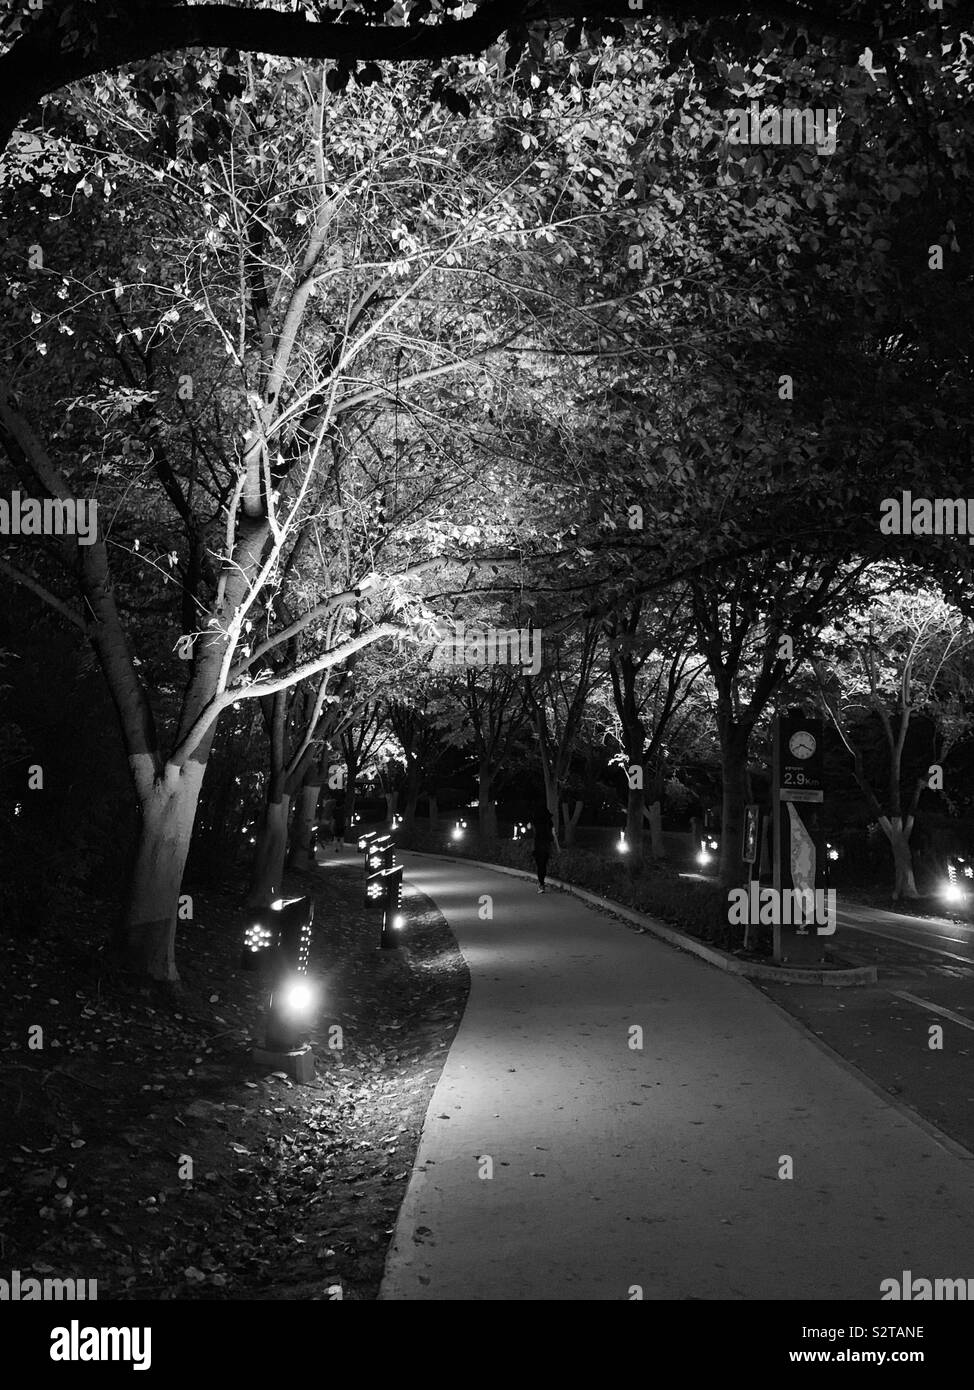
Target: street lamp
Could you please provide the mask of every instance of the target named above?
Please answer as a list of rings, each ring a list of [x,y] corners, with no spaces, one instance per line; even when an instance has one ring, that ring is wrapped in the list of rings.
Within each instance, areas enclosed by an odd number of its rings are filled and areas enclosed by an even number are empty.
[[[618,844],[618,849],[620,853],[627,853],[629,849],[624,830],[620,831],[620,836]]]

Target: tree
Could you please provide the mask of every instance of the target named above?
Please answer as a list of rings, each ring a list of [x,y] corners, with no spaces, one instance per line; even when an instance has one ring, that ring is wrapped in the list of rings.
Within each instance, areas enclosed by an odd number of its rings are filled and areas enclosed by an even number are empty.
[[[943,788],[943,766],[953,746],[970,730],[974,717],[970,701],[972,624],[930,587],[902,591],[903,576],[887,570],[877,581],[878,592],[821,635],[821,654],[814,662],[821,702],[852,760],[855,779],[890,846],[894,868],[893,900],[918,897],[909,842],[921,796],[926,787]],[[927,747],[920,766],[908,776],[905,762],[908,734],[919,717],[927,726]],[[867,756],[868,728],[877,722],[885,756],[878,764]]]
[[[648,816],[646,792],[651,790],[651,805],[656,807],[650,822],[654,829],[653,854],[662,858],[659,806],[664,782],[665,746],[674,719],[685,706],[705,665],[696,651],[688,627],[684,593],[677,591],[667,604],[662,598],[652,607],[643,599],[634,600],[605,622],[610,682],[626,776],[626,839],[631,863],[637,868],[643,862],[644,816]]]
[[[582,730],[593,685],[598,675],[597,660],[600,638],[600,624],[591,620],[579,628],[561,633],[545,633],[543,665],[539,675],[522,677],[522,690],[524,703],[534,729],[546,804],[552,816],[557,846],[559,825],[563,823],[562,839],[570,845],[583,805],[579,799],[571,811],[561,798],[577,742]]]
[[[0,33],[6,50],[0,58],[0,144],[6,144],[14,128],[45,95],[82,78],[185,49],[222,48],[310,61],[335,60],[345,77],[361,63],[367,68],[378,61],[435,61],[481,53],[507,32],[514,61],[526,47],[535,61],[544,56],[552,21],[571,20],[570,32],[582,33],[582,14],[587,32],[595,38],[625,38],[624,20],[632,24],[656,13],[676,23],[666,37],[687,29],[701,40],[693,56],[703,65],[714,57],[715,37],[738,55],[760,54],[763,31],[776,25],[786,46],[797,45],[799,37],[811,61],[822,56],[816,44],[808,45],[805,35],[847,43],[880,45],[920,37],[933,28],[954,43],[971,19],[971,5],[957,2],[947,13],[917,4],[891,14],[884,3],[863,3],[840,6],[770,0],[751,6],[751,23],[735,23],[737,6],[716,6],[709,0],[638,0],[588,0],[481,0],[465,19],[452,17],[460,2],[411,0],[391,11],[400,22],[376,23],[391,12],[385,4],[352,3],[327,7],[318,19],[247,4],[208,4],[185,6],[165,0],[147,0],[121,9],[109,0],[57,0],[35,7],[27,0],[4,0],[0,10]]]
[[[456,746],[470,749],[475,762],[478,790],[478,815],[480,834],[486,840],[496,839],[497,833],[495,798],[496,786],[526,725],[526,716],[521,691],[521,674],[517,668],[492,666],[486,668],[468,667],[457,673],[447,689],[456,706],[456,717],[446,725],[447,735]]]
[[[455,267],[471,287],[481,269],[493,306],[498,298],[493,278],[525,237],[523,209],[512,215],[518,177],[495,165],[496,186],[487,186],[485,164],[454,151],[450,181],[433,189],[423,171],[432,128],[410,129],[395,118],[407,92],[385,95],[386,144],[376,143],[375,110],[361,111],[367,130],[328,140],[326,87],[281,88],[270,74],[223,121],[205,160],[194,155],[190,128],[184,148],[158,166],[128,148],[139,111],[121,83],[115,128],[88,93],[77,94],[81,112],[99,117],[117,181],[127,176],[126,199],[106,208],[131,287],[83,285],[83,301],[106,308],[121,326],[110,336],[103,316],[83,345],[100,367],[113,358],[122,381],[79,391],[84,361],[70,359],[78,406],[98,410],[121,457],[131,454],[133,423],[156,490],[138,521],[129,519],[130,553],[140,554],[142,525],[166,521],[155,547],[180,578],[180,610],[193,618],[177,646],[189,662],[169,746],[164,748],[121,613],[104,534],[86,546],[64,536],[56,545],[79,580],[86,618],[29,574],[17,574],[93,640],[119,711],[143,827],[126,915],[125,941],[133,965],[160,978],[175,979],[173,943],[180,881],[213,732],[221,712],[240,699],[268,698],[348,661],[356,652],[389,636],[411,639],[409,585],[430,552],[415,488],[398,476],[402,504],[391,498],[366,459],[378,446],[370,408],[380,416],[379,452],[405,390],[429,442],[445,426],[443,385],[510,340],[510,324],[481,321],[450,349],[422,297]],[[56,441],[61,461],[44,445],[8,388],[0,400],[0,436],[16,469],[47,497],[70,498],[70,430]],[[423,239],[389,224],[381,170],[395,183],[401,208],[410,189]],[[378,552],[405,509],[415,530],[390,556],[393,573],[377,570]],[[291,582],[293,556],[310,543],[312,560],[303,562],[297,616],[279,600]],[[342,568],[321,559],[341,545],[351,548],[353,579],[336,590],[327,581]],[[185,320],[198,324],[189,375],[178,358]],[[263,129],[280,99],[288,115],[274,144]],[[135,203],[161,235],[149,242],[132,220]],[[419,496],[443,498],[442,478],[433,469]],[[117,464],[105,473],[122,501],[129,495]],[[179,388],[187,377],[196,409],[187,421]],[[285,200],[278,191],[278,165],[295,181]],[[53,294],[65,277],[48,274],[37,289]],[[57,322],[76,332],[66,311],[47,304]],[[157,259],[151,283],[138,275],[151,253]],[[404,334],[419,362],[403,366]],[[371,181],[369,199],[351,198]],[[285,651],[301,653],[273,669]]]

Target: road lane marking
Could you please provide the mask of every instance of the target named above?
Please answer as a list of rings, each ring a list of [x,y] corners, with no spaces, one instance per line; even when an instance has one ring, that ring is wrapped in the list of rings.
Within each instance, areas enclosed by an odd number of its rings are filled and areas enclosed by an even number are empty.
[[[889,991],[893,996],[910,1002],[930,1011],[947,1018],[956,1023],[974,1031],[974,1020],[966,1018],[949,1009],[925,1000],[905,991]]]
[[[974,957],[966,957],[952,952],[929,946],[917,941],[881,931],[857,921],[847,919],[843,920],[841,909],[838,915],[838,924],[849,930],[860,931],[864,934],[876,936],[902,946],[921,950],[957,961],[969,967],[974,965]]]

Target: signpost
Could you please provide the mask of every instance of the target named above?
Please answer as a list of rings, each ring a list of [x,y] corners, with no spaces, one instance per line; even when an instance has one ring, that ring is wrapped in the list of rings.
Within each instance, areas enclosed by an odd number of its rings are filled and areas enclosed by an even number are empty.
[[[790,890],[824,890],[826,885],[826,858],[823,816],[824,790],[822,767],[822,721],[793,710],[776,715],[774,729],[772,807],[773,829],[773,885],[779,895]],[[799,964],[821,964],[824,960],[824,942],[812,922],[800,925],[777,922],[774,926],[774,960]]]

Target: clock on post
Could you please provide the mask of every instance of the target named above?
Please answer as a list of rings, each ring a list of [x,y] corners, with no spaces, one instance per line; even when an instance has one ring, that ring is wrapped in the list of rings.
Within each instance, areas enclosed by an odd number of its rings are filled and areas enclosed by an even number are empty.
[[[775,732],[772,822],[774,887],[780,890],[817,890],[825,887],[824,793],[821,721],[796,709],[777,715]],[[774,956],[777,961],[798,964],[818,964],[824,959],[824,942],[815,930],[782,922],[774,927]]]

